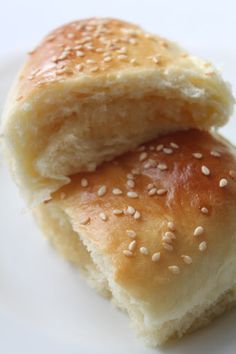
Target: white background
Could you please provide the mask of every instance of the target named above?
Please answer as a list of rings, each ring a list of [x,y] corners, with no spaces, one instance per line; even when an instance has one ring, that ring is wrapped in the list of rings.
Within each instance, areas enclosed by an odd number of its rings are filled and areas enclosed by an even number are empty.
[[[156,351],[145,348],[141,342],[137,341],[128,327],[128,319],[106,301],[90,290],[74,269],[53,251],[40,235],[8,175],[0,156],[0,342],[0,354],[119,354],[123,353],[142,354],[158,353],[173,354],[197,354],[202,353],[213,354],[235,354],[236,342],[234,331],[236,323],[236,310],[228,314],[206,329],[187,337],[178,343]],[[117,17],[140,24],[146,29],[177,41],[192,52],[215,62],[222,70],[224,77],[236,87],[236,1],[226,1],[142,0],[93,1],[89,0],[36,0],[2,0],[0,8],[0,113],[9,86],[26,52],[32,48],[51,29],[66,22],[76,19],[93,16],[104,16]],[[236,144],[236,120],[235,114],[229,124],[221,131]]]
[[[236,2],[233,0],[226,0],[222,1],[216,0],[200,0],[196,1],[186,0],[114,0],[62,0],[40,0],[36,1],[32,0],[1,0],[0,27],[0,49],[3,54],[17,50],[29,49],[33,46],[50,30],[57,26],[74,19],[93,16],[110,16],[122,18],[140,24],[145,28],[178,41],[188,48],[203,47],[218,47],[222,50],[229,48],[236,49]]]

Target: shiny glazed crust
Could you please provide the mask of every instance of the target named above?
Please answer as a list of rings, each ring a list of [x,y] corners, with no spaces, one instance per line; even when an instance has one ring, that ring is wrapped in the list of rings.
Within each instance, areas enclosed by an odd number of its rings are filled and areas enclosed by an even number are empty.
[[[182,48],[175,43],[156,35],[146,32],[138,26],[127,22],[115,19],[91,18],[91,19],[75,21],[64,25],[49,33],[35,49],[28,53],[29,57],[23,69],[20,74],[14,99],[19,102],[24,101],[37,91],[50,84],[56,84],[71,79],[86,77],[93,79],[98,77],[120,73],[123,71],[143,69],[153,69],[165,75],[171,74],[175,75],[183,70],[186,74],[192,72],[191,82],[200,87],[205,81],[207,90],[207,82],[212,83],[217,79],[220,84],[220,78],[212,64],[190,55]],[[82,82],[85,92],[87,83]],[[222,93],[226,93],[222,87]],[[193,81],[198,80],[198,84]]]
[[[94,172],[79,174],[72,177],[71,183],[54,194],[52,200],[44,204],[44,208],[57,207],[65,212],[72,227],[89,251],[95,263],[106,277],[119,306],[127,310],[133,319],[133,311],[144,308],[142,315],[159,327],[168,321],[180,320],[190,311],[192,317],[187,327],[191,327],[196,317],[216,302],[219,297],[234,286],[236,274],[235,268],[236,236],[236,158],[235,149],[221,138],[202,131],[192,130],[187,132],[174,133],[158,139],[128,153],[112,162],[105,163]],[[121,290],[127,295],[121,301],[118,295]],[[198,314],[193,312],[198,305],[201,309]],[[139,305],[130,305],[130,298]],[[180,330],[181,335],[188,329]],[[150,329],[142,329],[147,334]],[[178,332],[178,326],[173,331]],[[166,336],[174,335],[169,332]]]
[[[143,31],[140,27],[119,20],[102,18],[77,21],[65,25],[51,32],[30,54],[21,72],[7,104],[4,115],[4,129],[6,153],[14,176],[27,201],[36,204],[49,198],[52,191],[69,182],[69,176],[78,172],[92,170],[101,163],[130,150],[140,144],[167,132],[192,128],[208,129],[213,126],[224,125],[232,111],[232,95],[228,87],[210,63],[190,55],[176,44],[170,41]]]

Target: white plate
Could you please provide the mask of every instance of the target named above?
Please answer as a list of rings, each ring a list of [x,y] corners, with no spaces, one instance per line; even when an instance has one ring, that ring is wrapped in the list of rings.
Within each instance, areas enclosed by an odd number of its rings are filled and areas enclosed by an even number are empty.
[[[145,348],[142,342],[136,339],[128,324],[128,318],[110,303],[91,290],[80,276],[78,271],[60,257],[43,238],[38,230],[11,180],[0,156],[0,293],[0,351],[4,354],[70,354],[77,353],[84,354],[89,353],[116,354],[127,353],[144,354],[155,353],[194,354],[204,353],[225,354],[235,354],[236,342],[235,330],[236,320],[236,311],[231,311],[206,328],[186,337],[175,343],[158,350]],[[19,55],[0,60],[0,107],[2,106],[8,88],[24,56]],[[225,74],[227,78],[234,77],[236,57],[232,58],[232,53],[205,50],[197,50],[219,63],[225,62]],[[226,136],[236,143],[236,123],[232,121],[222,130]]]

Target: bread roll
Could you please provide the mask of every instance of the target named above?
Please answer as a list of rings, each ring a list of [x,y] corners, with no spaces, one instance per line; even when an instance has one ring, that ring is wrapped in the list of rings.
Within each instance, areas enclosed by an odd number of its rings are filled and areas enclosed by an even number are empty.
[[[151,35],[134,25],[114,19],[88,19],[67,24],[50,33],[35,50],[31,52],[19,76],[8,102],[4,116],[6,150],[13,174],[28,202],[35,204],[50,198],[51,193],[70,181],[70,176],[82,171],[91,171],[103,161],[107,161],[161,134],[182,129],[195,128],[207,129],[224,125],[232,111],[232,98],[231,91],[211,64],[188,54],[176,44],[160,37]]]
[[[218,136],[196,130],[173,133],[155,140],[110,162],[103,163],[95,172],[81,173],[71,177],[71,183],[55,193],[51,200],[35,208],[35,214],[45,233],[66,257],[84,269],[88,278],[95,288],[110,295],[117,306],[127,312],[137,333],[145,339],[149,345],[161,344],[171,337],[178,336],[205,324],[235,303],[236,295],[236,149]]]

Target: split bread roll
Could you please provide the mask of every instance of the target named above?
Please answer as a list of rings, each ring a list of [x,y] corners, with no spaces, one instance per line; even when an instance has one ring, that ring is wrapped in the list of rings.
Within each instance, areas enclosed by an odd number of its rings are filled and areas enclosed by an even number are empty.
[[[114,19],[89,19],[82,21],[76,21],[61,27],[49,34],[36,49],[31,52],[27,61],[21,72],[9,99],[4,116],[4,122],[6,152],[15,179],[29,203],[36,204],[50,198],[51,193],[70,181],[70,176],[82,171],[91,171],[101,163],[130,150],[142,143],[168,132],[192,128],[207,129],[225,124],[232,111],[233,100],[230,90],[217,71],[207,62],[188,54],[176,44],[160,37],[148,34],[137,26]]]
[[[120,157],[111,162],[104,163],[94,172],[81,173],[71,177],[71,183],[55,193],[50,201],[46,202],[35,208],[36,218],[47,236],[65,257],[81,267],[92,285],[99,291],[111,296],[115,304],[129,314],[133,326],[149,345],[161,344],[171,337],[180,336],[189,331],[202,326],[234,304],[236,297],[236,149],[219,136],[197,130],[191,130],[186,132],[176,132],[160,138]]]

